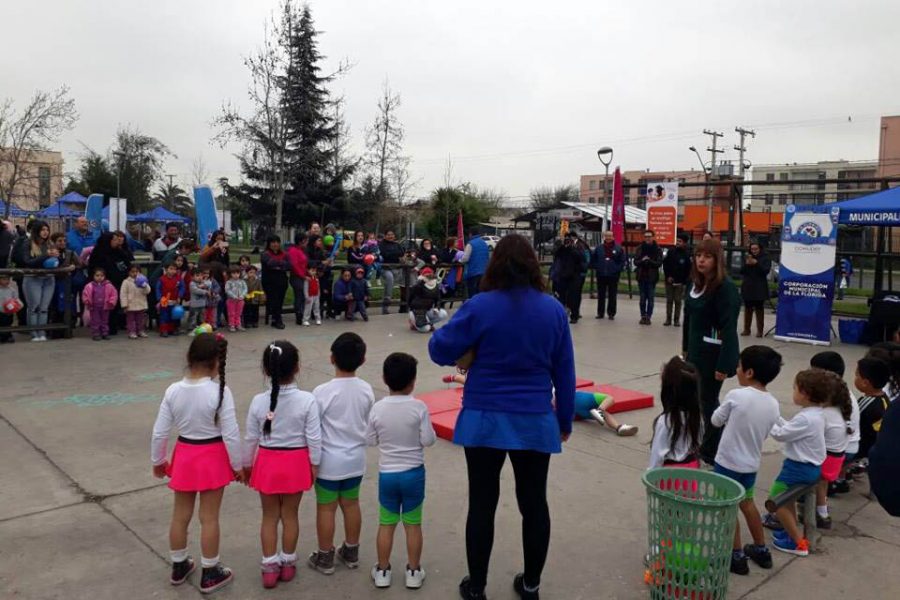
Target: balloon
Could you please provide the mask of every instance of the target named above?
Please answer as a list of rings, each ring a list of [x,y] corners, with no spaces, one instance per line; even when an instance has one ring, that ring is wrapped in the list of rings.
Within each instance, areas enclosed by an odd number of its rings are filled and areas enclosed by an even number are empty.
[[[330,235],[325,235],[323,238],[323,243],[326,247],[330,247],[334,245],[335,240],[334,236]]]
[[[206,333],[213,333],[213,326],[207,323],[203,323],[195,328],[193,331],[194,336],[199,335]]]
[[[372,254],[366,254],[363,260],[365,264],[368,265],[372,265],[375,261],[376,260],[374,255]]]
[[[139,274],[135,279],[135,285],[140,288],[143,287],[148,284],[148,280],[146,276]]]
[[[57,268],[59,265],[59,259],[56,257],[48,257],[43,263],[43,267],[49,269]]]
[[[177,320],[181,320],[183,317],[185,312],[183,307],[179,305],[176,305],[172,308],[171,313],[172,319]]]
[[[15,298],[9,298],[2,306],[2,312],[6,314],[14,314],[18,312],[22,309],[24,305],[19,299]]]

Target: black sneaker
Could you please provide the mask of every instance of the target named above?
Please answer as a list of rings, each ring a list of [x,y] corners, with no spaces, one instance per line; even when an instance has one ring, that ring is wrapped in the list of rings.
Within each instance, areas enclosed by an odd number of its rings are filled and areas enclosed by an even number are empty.
[[[190,556],[183,561],[177,562],[172,564],[172,572],[170,580],[170,583],[175,586],[183,584],[191,574],[195,571],[196,565]]]
[[[839,494],[849,493],[850,489],[850,485],[848,480],[844,479],[845,480],[838,480],[829,484],[827,494],[829,497],[834,495]]]
[[[337,551],[337,555],[348,569],[356,569],[359,565],[359,546],[350,547],[344,542],[341,547]]]
[[[363,314],[362,317],[362,318],[364,322],[368,322],[369,320],[369,318],[367,314]]]
[[[472,588],[471,581],[469,576],[465,576],[461,581],[459,585],[459,593],[463,600],[486,600],[486,596],[483,590],[475,590]]]
[[[743,549],[745,555],[761,568],[766,569],[771,569],[773,565],[772,560],[771,553],[766,546],[759,547],[754,544],[746,544]]]
[[[817,529],[828,530],[832,529],[832,520],[830,516],[824,517],[817,514],[816,519]]]
[[[210,568],[203,568],[202,572],[200,590],[203,594],[211,593],[229,584],[233,579],[233,573],[227,568],[220,564]]]
[[[732,552],[730,566],[731,573],[739,575],[749,575],[748,557],[744,554],[737,555],[736,552]]]
[[[272,327],[277,329],[281,330],[285,329],[285,324],[282,322],[277,322],[272,324]]]
[[[330,551],[324,552],[317,550],[310,554],[308,558],[308,564],[314,569],[326,575],[331,575],[335,572],[334,565],[335,551],[333,547]]]
[[[513,587],[518,596],[524,600],[539,600],[539,590],[531,591],[525,590],[524,583],[524,573],[520,573],[514,576]]]

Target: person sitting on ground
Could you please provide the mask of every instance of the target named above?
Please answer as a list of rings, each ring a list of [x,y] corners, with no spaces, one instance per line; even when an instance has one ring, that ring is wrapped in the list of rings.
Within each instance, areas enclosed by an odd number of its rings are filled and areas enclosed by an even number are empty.
[[[638,433],[639,427],[618,422],[609,411],[615,403],[614,397],[598,392],[588,392],[576,389],[575,398],[575,414],[582,419],[592,419],[614,431],[621,437],[629,437]]]
[[[447,318],[447,311],[439,307],[441,298],[441,289],[432,267],[423,267],[420,272],[418,282],[410,289],[409,300],[410,309],[409,316],[410,330],[426,333],[434,330],[434,325]]]

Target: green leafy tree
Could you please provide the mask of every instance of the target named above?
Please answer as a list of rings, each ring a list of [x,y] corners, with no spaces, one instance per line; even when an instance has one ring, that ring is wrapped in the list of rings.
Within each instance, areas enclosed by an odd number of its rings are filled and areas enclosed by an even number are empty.
[[[580,202],[579,191],[575,185],[559,185],[553,188],[544,186],[533,189],[530,193],[530,202],[532,210],[542,211],[551,209],[566,201],[573,202]]]
[[[470,184],[464,184],[460,186],[438,188],[432,193],[426,218],[425,227],[431,236],[438,238],[456,235],[458,214],[462,210],[464,227],[467,232],[482,223],[490,220],[497,212],[502,195],[491,192],[480,191],[474,186]]]
[[[128,211],[134,213],[143,212],[150,209],[154,203],[151,188],[153,184],[162,180],[165,160],[174,155],[167,146],[154,137],[143,134],[135,128],[125,127],[117,132],[115,144],[111,152],[111,161],[119,176],[119,196],[128,199]]]

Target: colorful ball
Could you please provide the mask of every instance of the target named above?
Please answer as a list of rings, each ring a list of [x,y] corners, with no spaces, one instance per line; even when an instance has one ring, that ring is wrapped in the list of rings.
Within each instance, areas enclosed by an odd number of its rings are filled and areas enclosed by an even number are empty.
[[[18,312],[22,309],[24,305],[19,299],[15,298],[9,298],[2,306],[2,312],[6,314],[14,314]]]
[[[363,258],[364,262],[366,265],[370,265],[374,264],[375,260],[376,260],[374,255],[372,254],[368,254]]]
[[[146,276],[139,274],[135,279],[135,285],[138,287],[143,287],[148,284],[148,280]]]
[[[335,239],[334,236],[330,235],[325,235],[323,238],[323,244],[327,247],[331,247],[335,243]]]
[[[175,305],[171,311],[171,315],[174,320],[181,320],[184,315],[184,308],[180,305]]]
[[[211,325],[207,323],[203,323],[195,328],[193,331],[194,336],[199,335],[206,333],[212,333],[213,329]]]
[[[57,268],[59,265],[59,259],[56,257],[48,257],[43,263],[43,267],[49,269]]]

